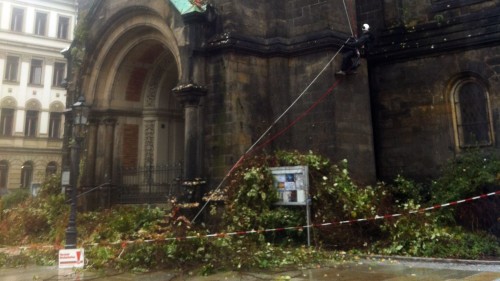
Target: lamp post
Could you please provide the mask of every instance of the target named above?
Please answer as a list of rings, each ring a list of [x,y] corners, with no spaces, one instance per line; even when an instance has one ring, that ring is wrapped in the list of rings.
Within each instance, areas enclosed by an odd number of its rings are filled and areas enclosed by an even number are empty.
[[[65,249],[76,249],[77,245],[77,230],[76,226],[77,204],[77,189],[79,173],[79,164],[81,144],[84,139],[88,122],[89,107],[85,103],[83,95],[78,98],[77,102],[72,105],[73,119],[72,132],[73,142],[71,146],[71,153],[70,157],[71,163],[70,169],[71,203],[70,215],[66,232],[66,242]]]

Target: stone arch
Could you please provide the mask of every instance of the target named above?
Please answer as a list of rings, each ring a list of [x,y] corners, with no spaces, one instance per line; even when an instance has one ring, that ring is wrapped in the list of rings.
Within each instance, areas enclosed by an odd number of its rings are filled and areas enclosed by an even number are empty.
[[[23,188],[30,188],[31,183],[33,183],[34,176],[35,170],[35,165],[33,161],[26,161],[22,164],[21,168],[20,187]]]
[[[8,160],[5,160],[0,158],[0,196],[5,194],[7,190],[9,182],[9,172],[10,164]]]
[[[55,101],[50,104],[49,109],[50,112],[63,112],[65,109],[65,107],[63,103],[59,101]]]
[[[36,99],[30,99],[26,102],[25,106],[26,110],[39,111],[41,111],[41,102]]]
[[[45,175],[46,177],[54,174],[57,174],[60,164],[55,161],[48,161],[46,165],[45,166]]]
[[[178,39],[174,33],[173,29],[164,22],[171,22],[174,16],[171,12],[167,14],[167,19],[163,18],[159,15],[147,9],[139,8],[126,8],[118,13],[114,17],[110,18],[104,26],[111,26],[111,27],[99,33],[99,38],[105,38],[105,40],[99,41],[93,49],[98,51],[91,54],[93,65],[87,67],[94,70],[89,74],[87,86],[85,90],[87,94],[87,100],[97,106],[107,105],[106,103],[111,99],[112,89],[114,87],[117,70],[120,65],[133,48],[137,46],[142,42],[153,40],[161,44],[165,48],[165,52],[170,52],[180,75],[181,71],[181,60],[178,45],[184,45],[182,38]],[[96,97],[96,94],[100,95],[100,101],[93,102]],[[144,16],[148,16],[148,20],[144,21]]]
[[[89,29],[96,39],[88,49],[84,69],[85,74],[82,89],[88,103],[92,105],[94,119],[99,120],[90,126],[88,139],[89,167],[93,167],[93,171],[89,171],[96,185],[115,179],[122,167],[129,168],[153,164],[158,165],[165,161],[180,160],[179,156],[174,157],[166,156],[167,152],[183,152],[183,133],[184,127],[181,108],[171,94],[172,88],[176,86],[181,76],[181,52],[178,46],[184,45],[176,35],[182,37],[182,32],[174,31],[170,25],[175,23],[178,27],[180,17],[172,11],[167,1],[152,1],[147,3],[155,3],[155,11],[145,6],[129,6],[123,1],[121,9],[109,9],[110,15],[94,15],[98,19]],[[158,5],[166,6],[159,10]]]
[[[17,106],[17,102],[15,98],[11,97],[6,97],[1,100],[0,105],[2,108],[6,108],[15,109]]]
[[[455,149],[458,151],[464,148],[479,146],[491,146],[494,142],[494,138],[491,106],[490,105],[490,94],[488,80],[480,73],[469,71],[464,71],[457,74],[449,81],[446,96],[451,108],[451,118],[454,131]],[[475,137],[475,141],[471,139]]]

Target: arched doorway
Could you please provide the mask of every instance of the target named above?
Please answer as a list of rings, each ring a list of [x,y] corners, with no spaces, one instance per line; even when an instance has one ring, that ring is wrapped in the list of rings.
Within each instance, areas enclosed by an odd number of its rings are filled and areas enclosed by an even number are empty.
[[[165,20],[147,10],[119,11],[106,30],[102,30],[93,52],[87,55],[91,64],[86,67],[89,71],[82,84],[82,91],[91,107],[91,123],[87,136],[87,176],[83,177],[89,181],[83,185],[96,186],[109,182],[122,189],[127,188],[136,192],[145,192],[151,195],[152,188],[164,191],[181,173],[179,163],[183,161],[184,131],[183,108],[172,93],[172,89],[178,84],[181,71],[178,45],[171,29],[165,24]],[[137,193],[130,197],[137,198]]]

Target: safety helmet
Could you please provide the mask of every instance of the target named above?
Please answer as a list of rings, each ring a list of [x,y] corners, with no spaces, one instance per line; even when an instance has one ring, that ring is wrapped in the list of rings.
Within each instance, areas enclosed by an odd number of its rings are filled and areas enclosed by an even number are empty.
[[[362,31],[364,32],[369,31],[370,27],[369,24],[365,23],[362,25]]]

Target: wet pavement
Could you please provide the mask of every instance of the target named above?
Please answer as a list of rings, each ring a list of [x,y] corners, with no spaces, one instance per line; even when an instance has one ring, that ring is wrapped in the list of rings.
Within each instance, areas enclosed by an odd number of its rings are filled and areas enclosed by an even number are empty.
[[[142,274],[107,272],[96,272],[84,270],[77,271],[65,269],[60,271],[55,267],[31,267],[12,269],[0,269],[0,280],[5,281],[60,280],[71,281],[98,280],[121,281],[233,281],[310,281],[314,280],[323,281],[329,280],[350,281],[358,280],[367,281],[455,281],[461,280],[474,281],[500,281],[500,261],[496,262],[457,261],[428,259],[404,259],[398,260],[382,258],[375,259],[363,259],[347,262],[338,262],[305,269],[295,269],[291,268],[271,271],[232,272],[224,272],[208,276],[199,276],[194,273],[183,273],[175,271],[162,271]]]

